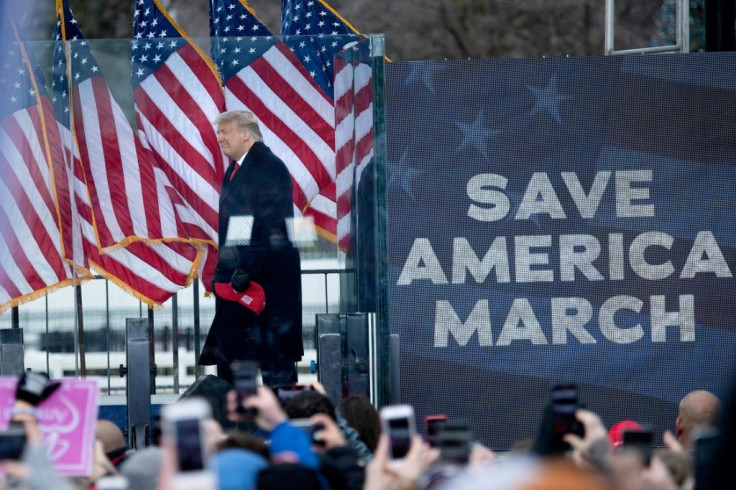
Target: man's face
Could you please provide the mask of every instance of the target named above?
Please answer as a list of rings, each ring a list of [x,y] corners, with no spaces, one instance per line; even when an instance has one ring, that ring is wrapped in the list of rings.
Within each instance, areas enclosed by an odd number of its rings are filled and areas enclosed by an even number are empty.
[[[251,136],[249,131],[239,129],[233,121],[219,123],[217,130],[217,140],[223,153],[231,160],[238,160],[242,155],[246,153]]]

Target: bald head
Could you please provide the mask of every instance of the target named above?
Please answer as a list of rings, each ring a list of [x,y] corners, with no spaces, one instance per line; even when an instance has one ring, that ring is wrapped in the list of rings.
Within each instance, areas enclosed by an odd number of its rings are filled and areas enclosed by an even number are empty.
[[[715,425],[721,409],[721,402],[716,396],[709,392],[704,390],[696,390],[686,395],[680,402],[678,417],[676,421],[676,427],[677,437],[686,450],[691,450],[695,447],[692,438],[694,429],[703,426]]]
[[[104,450],[106,454],[116,450],[126,447],[124,437],[122,432],[118,426],[110,421],[106,420],[98,420],[96,424],[96,439],[102,443]]]

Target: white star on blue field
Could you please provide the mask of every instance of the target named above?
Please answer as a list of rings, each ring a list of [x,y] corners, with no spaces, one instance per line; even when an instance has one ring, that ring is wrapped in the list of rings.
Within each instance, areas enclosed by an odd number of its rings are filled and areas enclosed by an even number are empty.
[[[534,95],[536,103],[528,115],[533,115],[543,111],[548,112],[558,124],[561,124],[561,117],[559,111],[560,104],[565,101],[572,98],[572,97],[561,94],[557,88],[557,84],[556,75],[552,75],[544,89],[527,84],[526,86]]]
[[[405,80],[405,85],[409,85],[419,80],[427,89],[431,94],[435,95],[434,80],[434,75],[447,70],[447,67],[436,62],[412,62],[410,72]]]
[[[488,158],[488,142],[491,137],[501,134],[501,130],[487,129],[484,124],[484,114],[482,109],[477,114],[473,123],[469,124],[461,121],[454,121],[454,124],[463,132],[463,140],[457,149],[459,151],[469,147],[472,147],[478,150],[484,158]]]
[[[405,149],[399,162],[395,165],[389,166],[390,176],[389,181],[387,186],[389,189],[399,187],[400,189],[414,200],[415,198],[413,194],[412,185],[413,182],[424,174],[424,170],[418,169],[411,166],[408,161],[409,150]]]

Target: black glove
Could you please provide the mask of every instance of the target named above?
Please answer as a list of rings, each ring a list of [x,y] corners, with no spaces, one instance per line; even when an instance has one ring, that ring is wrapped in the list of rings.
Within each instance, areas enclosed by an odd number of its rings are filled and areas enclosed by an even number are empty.
[[[246,272],[239,268],[234,271],[234,272],[231,278],[231,284],[234,290],[238,292],[243,292],[247,290],[250,285],[250,275]]]
[[[46,399],[61,386],[61,382],[56,381],[52,381],[46,373],[34,372],[25,372],[20,378],[16,388],[15,399],[24,401],[36,407],[42,401]]]

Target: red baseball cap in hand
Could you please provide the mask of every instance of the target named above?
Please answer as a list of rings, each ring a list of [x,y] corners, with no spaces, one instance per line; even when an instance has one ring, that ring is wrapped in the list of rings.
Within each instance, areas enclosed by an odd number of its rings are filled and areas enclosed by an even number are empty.
[[[223,299],[237,302],[250,309],[257,315],[261,313],[265,307],[265,294],[263,289],[259,284],[254,281],[250,281],[250,286],[246,291],[242,292],[235,291],[230,283],[216,282],[214,285],[216,295]]]

